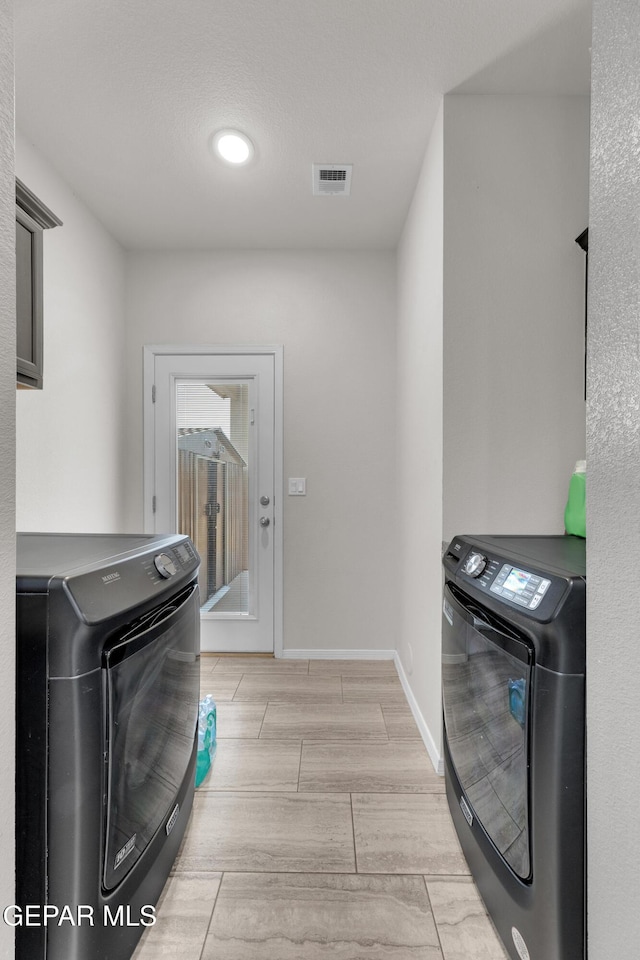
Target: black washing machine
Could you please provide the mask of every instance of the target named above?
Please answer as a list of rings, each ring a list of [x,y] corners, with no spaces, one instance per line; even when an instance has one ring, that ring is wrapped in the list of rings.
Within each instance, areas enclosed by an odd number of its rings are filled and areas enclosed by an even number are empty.
[[[451,541],[443,559],[445,573],[442,656],[445,776],[448,800],[454,823],[471,872],[507,951],[514,960],[584,960],[586,953],[585,920],[585,540],[569,536],[458,536]]]
[[[145,928],[153,923],[155,905],[171,869],[189,817],[194,793],[200,656],[198,569],[200,560],[190,540],[183,536],[19,534],[17,542],[16,903],[3,917],[16,928],[17,960],[128,960]]]

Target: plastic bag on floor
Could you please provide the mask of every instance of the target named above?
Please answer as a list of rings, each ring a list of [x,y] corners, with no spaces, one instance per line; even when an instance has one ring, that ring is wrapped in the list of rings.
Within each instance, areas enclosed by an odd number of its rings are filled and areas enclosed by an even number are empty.
[[[204,697],[199,703],[198,726],[198,740],[195,784],[196,788],[200,786],[209,772],[216,749],[216,705],[211,694]]]

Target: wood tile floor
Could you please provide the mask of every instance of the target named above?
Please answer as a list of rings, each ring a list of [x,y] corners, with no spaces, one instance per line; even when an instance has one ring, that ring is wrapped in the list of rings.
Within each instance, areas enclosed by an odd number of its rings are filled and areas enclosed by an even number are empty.
[[[211,773],[196,793],[191,822],[157,910],[157,923],[145,932],[133,960],[377,960],[507,960],[471,878],[449,815],[442,778],[434,772],[391,661],[312,661],[203,656],[200,692],[213,694],[218,710],[218,746]]]

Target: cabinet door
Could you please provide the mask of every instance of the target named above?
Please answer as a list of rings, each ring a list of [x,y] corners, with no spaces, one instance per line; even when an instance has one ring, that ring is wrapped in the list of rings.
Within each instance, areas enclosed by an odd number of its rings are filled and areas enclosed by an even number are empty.
[[[43,380],[42,375],[43,347],[42,274],[42,229],[22,208],[16,207],[16,270],[17,378],[19,385],[41,388]]]
[[[29,387],[42,388],[43,346],[43,230],[62,225],[62,221],[31,192],[20,180],[16,178],[16,300],[17,340],[17,382],[19,387]]]

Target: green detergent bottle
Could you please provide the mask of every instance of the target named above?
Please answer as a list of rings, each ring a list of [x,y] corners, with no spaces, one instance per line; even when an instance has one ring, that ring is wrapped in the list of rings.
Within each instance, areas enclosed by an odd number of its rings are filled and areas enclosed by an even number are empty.
[[[568,498],[564,516],[565,529],[567,533],[586,538],[586,460],[577,461],[570,481]]]

